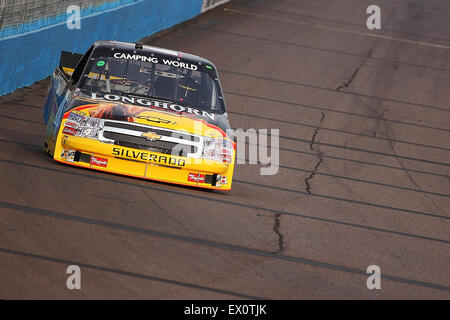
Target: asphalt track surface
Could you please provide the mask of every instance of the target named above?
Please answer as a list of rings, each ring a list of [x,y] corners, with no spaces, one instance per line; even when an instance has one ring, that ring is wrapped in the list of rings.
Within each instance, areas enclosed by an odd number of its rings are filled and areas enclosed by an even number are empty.
[[[420,0],[377,1],[382,13],[382,30],[368,30],[365,25],[368,0],[311,1],[303,0],[255,1],[234,1],[162,34],[146,39],[145,43],[197,54],[210,59],[218,66],[226,96],[231,125],[235,128],[280,128],[280,170],[276,176],[260,176],[260,165],[238,165],[231,193],[211,192],[109,174],[58,164],[47,157],[43,150],[44,129],[41,111],[49,80],[44,80],[0,99],[0,298],[227,299],[255,298],[284,299],[333,298],[351,299],[450,298],[450,8],[447,0],[424,1]],[[81,290],[68,290],[66,269],[71,263],[81,267]],[[367,290],[368,265],[379,265],[382,277],[380,290]]]

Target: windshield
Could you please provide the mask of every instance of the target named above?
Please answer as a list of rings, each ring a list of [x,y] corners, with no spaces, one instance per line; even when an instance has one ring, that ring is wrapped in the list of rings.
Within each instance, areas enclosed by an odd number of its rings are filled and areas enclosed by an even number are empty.
[[[181,63],[173,58],[160,59],[148,57],[144,57],[146,61],[118,58],[111,56],[100,56],[91,58],[85,70],[79,85],[79,89],[108,94],[125,94],[149,97],[176,102],[181,105],[186,105],[206,110],[219,111],[224,111],[218,80],[214,78],[207,72],[201,72],[196,64]]]

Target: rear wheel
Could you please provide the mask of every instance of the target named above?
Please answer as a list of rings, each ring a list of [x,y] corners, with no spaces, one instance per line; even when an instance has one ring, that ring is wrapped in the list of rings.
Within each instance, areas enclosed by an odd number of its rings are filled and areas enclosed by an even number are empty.
[[[48,144],[47,142],[44,142],[44,149],[47,154],[47,155],[51,157],[51,156]]]
[[[53,158],[54,154],[54,144],[52,148],[52,146],[49,142],[49,140],[52,138],[46,137],[46,139],[44,143],[44,149],[47,154],[52,158]]]

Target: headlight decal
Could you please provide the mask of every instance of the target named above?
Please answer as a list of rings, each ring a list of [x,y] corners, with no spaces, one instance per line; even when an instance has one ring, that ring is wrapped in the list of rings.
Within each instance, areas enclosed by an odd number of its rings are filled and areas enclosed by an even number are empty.
[[[213,160],[226,163],[232,163],[233,148],[234,150],[233,143],[227,139],[218,139],[214,138],[204,137],[203,148],[203,152],[202,157],[205,159]]]
[[[93,139],[98,139],[98,133],[99,129],[100,119],[83,116],[77,113],[71,112],[68,118],[64,124],[65,126],[62,133],[66,134],[78,136]]]

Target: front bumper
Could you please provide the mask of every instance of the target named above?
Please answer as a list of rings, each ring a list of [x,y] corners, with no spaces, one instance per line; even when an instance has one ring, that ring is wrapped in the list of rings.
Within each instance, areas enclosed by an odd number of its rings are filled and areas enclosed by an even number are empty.
[[[167,154],[104,143],[97,140],[64,134],[60,132],[55,146],[54,159],[57,161],[83,167],[120,174],[171,183],[204,188],[222,190],[231,190],[234,167],[234,162],[230,164],[216,162],[211,160],[174,156]]]

